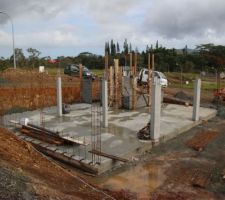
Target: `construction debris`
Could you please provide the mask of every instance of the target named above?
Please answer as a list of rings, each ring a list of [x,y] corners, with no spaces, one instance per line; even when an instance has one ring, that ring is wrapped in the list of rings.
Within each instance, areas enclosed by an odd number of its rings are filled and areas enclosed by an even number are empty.
[[[217,137],[218,133],[218,131],[204,131],[206,132],[201,132],[203,133],[198,134],[186,142],[186,145],[191,148],[197,151],[201,151],[205,149],[205,147]]]
[[[123,162],[128,162],[128,160],[117,156],[105,153],[95,150],[92,150],[88,152],[90,152],[90,153],[105,157],[115,160]]]
[[[177,92],[174,96],[176,98],[183,100],[191,100],[192,98],[185,93],[186,92],[181,91]]]
[[[137,137],[142,140],[150,140],[151,139],[150,134],[150,121],[145,127],[138,131],[140,132],[137,133]]]
[[[54,132],[38,126],[31,124],[26,125],[22,125],[21,131],[22,133],[34,138],[38,139],[42,141],[47,142],[51,144],[59,145],[66,144],[72,144],[74,143],[70,140],[68,140],[65,138],[60,137],[57,132]]]
[[[190,101],[186,100],[184,100],[177,98],[167,95],[166,94],[163,98],[163,102],[165,103],[176,104],[180,105],[191,106],[192,104]]]

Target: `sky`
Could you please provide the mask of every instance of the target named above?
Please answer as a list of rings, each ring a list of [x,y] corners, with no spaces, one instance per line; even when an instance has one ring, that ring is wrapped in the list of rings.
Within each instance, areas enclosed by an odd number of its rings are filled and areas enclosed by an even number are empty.
[[[136,46],[140,51],[145,49],[147,45],[155,44],[158,39],[160,45],[170,48],[184,48],[186,44],[190,48],[194,48],[199,44],[211,43],[225,45],[225,0],[123,0],[0,0],[0,11],[6,12],[13,20],[15,35],[15,48],[22,48],[25,54],[27,48],[31,47],[39,50],[42,57],[47,56],[55,57],[60,56],[75,56],[84,51],[87,51],[98,54],[103,55],[105,42],[111,40],[112,38],[120,43],[121,49],[125,38],[132,43],[134,49]],[[7,57],[12,56],[12,42],[11,25],[9,19],[4,14],[0,14],[0,56]]]

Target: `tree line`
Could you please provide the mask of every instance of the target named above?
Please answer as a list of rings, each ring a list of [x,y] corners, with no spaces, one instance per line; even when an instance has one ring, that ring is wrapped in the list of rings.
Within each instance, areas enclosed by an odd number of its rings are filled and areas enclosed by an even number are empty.
[[[155,58],[155,66],[156,70],[166,72],[180,71],[189,72],[212,71],[223,71],[225,67],[225,46],[222,45],[206,44],[197,45],[195,49],[189,49],[186,45],[183,49],[167,48],[160,45],[158,41],[153,45],[146,45],[146,49],[140,52],[137,47],[133,48],[132,44],[125,39],[123,45],[121,45],[117,42],[114,42],[113,39],[109,42],[110,41],[105,42],[105,51],[109,56],[109,65],[113,65],[113,59],[118,58],[121,66],[130,66],[130,53],[137,54],[139,68],[147,67],[148,61],[148,55],[150,52],[154,52]],[[76,64],[81,63],[91,69],[104,69],[104,56],[98,55],[93,54],[88,52],[83,52],[76,56],[60,56],[55,59],[59,62],[54,64],[48,61],[52,60],[50,56],[41,57],[41,53],[39,50],[32,48],[27,48],[28,57],[25,56],[22,49],[16,48],[15,51],[17,66],[20,68],[27,68],[32,69],[42,65],[46,67],[63,67],[68,64]],[[0,71],[10,67],[13,67],[13,55],[9,58],[0,57]]]

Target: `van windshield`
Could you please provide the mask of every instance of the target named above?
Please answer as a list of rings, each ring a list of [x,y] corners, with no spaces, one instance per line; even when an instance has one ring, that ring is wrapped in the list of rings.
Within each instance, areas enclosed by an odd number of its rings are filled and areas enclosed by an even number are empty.
[[[166,76],[161,72],[159,72],[159,76],[164,79],[166,79]]]
[[[89,72],[89,69],[87,67],[83,66],[83,71],[85,72]]]

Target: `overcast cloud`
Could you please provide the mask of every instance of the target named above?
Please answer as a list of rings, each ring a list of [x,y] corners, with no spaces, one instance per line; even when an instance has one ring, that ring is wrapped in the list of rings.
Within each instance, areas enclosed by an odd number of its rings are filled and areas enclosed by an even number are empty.
[[[101,0],[9,0],[0,0],[0,10],[6,12],[13,18],[15,29],[15,35],[16,47],[26,50],[29,46],[41,50],[43,56],[48,55],[52,56],[63,55],[76,55],[83,50],[103,54],[105,41],[113,38],[122,44],[125,38],[126,38],[141,50],[148,44],[155,44],[157,39],[161,45],[169,47],[182,48],[187,45],[192,48],[201,43],[208,43],[225,44],[225,0],[138,0],[109,0],[105,1]],[[0,56],[9,56],[11,53],[11,30],[7,19],[4,15],[0,15]]]

